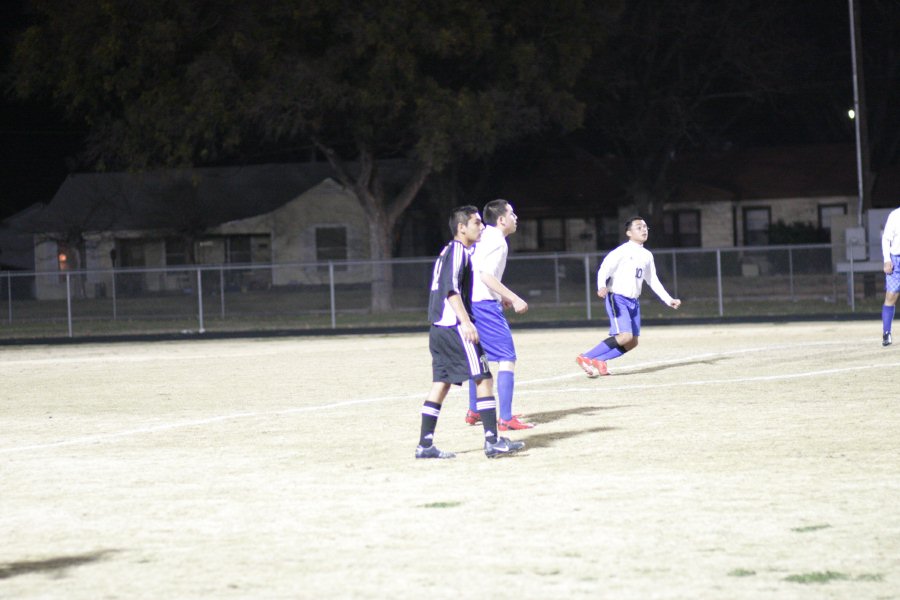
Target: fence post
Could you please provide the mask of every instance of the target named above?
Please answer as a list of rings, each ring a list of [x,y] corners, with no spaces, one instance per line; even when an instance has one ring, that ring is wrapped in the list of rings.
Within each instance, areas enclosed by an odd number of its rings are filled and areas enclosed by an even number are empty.
[[[717,279],[718,302],[719,314],[720,317],[724,315],[723,296],[722,267],[721,269],[721,249],[717,248],[716,251]]]
[[[12,283],[11,272],[7,272],[8,311],[8,322],[11,326],[13,317],[12,304],[11,281]]]
[[[72,314],[71,292],[70,289],[70,273],[66,272],[67,310],[68,337],[73,337]]]
[[[204,316],[202,294],[202,284],[201,271],[200,267],[197,267],[196,273],[198,301],[199,333],[205,333],[204,320]]]
[[[678,290],[677,267],[677,263],[676,258],[678,253],[674,251],[672,253],[672,270],[673,290],[676,298],[679,298]]]
[[[851,308],[851,312],[855,312],[855,289],[854,258],[852,252],[850,254],[850,265],[848,275],[848,283],[849,303]]]
[[[329,269],[329,281],[330,301],[331,323],[331,328],[336,329],[336,308],[335,297],[334,274],[334,265],[333,261],[329,261],[328,265]]]
[[[558,252],[554,254],[554,270],[555,292],[556,305],[559,306],[560,302],[559,264],[559,257]]]
[[[116,271],[114,266],[112,272],[111,282],[112,286],[112,300],[113,320],[116,321],[117,319],[117,307],[116,284]]]
[[[793,260],[792,249],[789,245],[788,249],[789,267],[789,281],[790,297],[792,302],[795,301],[794,292]]]
[[[591,308],[591,281],[590,274],[589,255],[584,255],[584,269],[586,288],[586,312],[587,320],[591,320],[592,316]]]
[[[221,317],[224,321],[225,317],[225,298],[224,267],[220,267],[219,271],[220,293],[220,309]]]

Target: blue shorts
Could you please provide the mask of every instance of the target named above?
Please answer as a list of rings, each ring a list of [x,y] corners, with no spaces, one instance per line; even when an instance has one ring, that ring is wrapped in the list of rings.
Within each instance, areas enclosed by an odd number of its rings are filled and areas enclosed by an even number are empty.
[[[885,275],[885,288],[887,292],[895,293],[900,292],[900,255],[895,255],[891,254],[891,261],[893,265],[893,273]]]
[[[630,298],[611,293],[607,294],[605,303],[608,316],[610,320],[610,335],[614,336],[620,333],[630,333],[637,338],[640,334],[640,322],[641,320],[639,300]]]
[[[511,332],[500,303],[492,300],[473,302],[472,307],[476,328],[478,332],[480,343],[489,361],[516,361],[516,354]]]

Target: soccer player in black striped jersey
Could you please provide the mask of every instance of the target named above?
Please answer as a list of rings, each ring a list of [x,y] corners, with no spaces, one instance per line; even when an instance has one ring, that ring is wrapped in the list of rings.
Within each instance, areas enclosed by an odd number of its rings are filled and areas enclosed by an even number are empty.
[[[484,433],[484,451],[488,458],[511,454],[524,448],[524,442],[514,442],[497,434],[497,403],[493,393],[492,377],[472,319],[471,301],[473,280],[471,248],[480,238],[484,226],[477,207],[469,205],[456,208],[451,213],[449,224],[454,237],[443,249],[435,262],[430,292],[428,313],[430,322],[429,347],[432,357],[433,384],[421,411],[420,439],[415,454],[416,458],[453,458],[456,454],[439,450],[432,442],[442,404],[451,386],[473,379],[477,386],[477,408],[482,417]]]

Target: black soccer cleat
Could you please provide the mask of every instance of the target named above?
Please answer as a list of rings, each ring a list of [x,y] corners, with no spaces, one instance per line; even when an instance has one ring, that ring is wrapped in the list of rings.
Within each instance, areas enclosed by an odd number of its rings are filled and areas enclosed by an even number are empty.
[[[415,454],[415,459],[450,459],[455,457],[454,452],[447,452],[439,450],[436,446],[432,445],[427,447],[417,446]]]
[[[882,345],[884,346],[888,346],[892,344],[892,339],[891,332],[886,332],[883,334],[883,338]]]
[[[514,454],[525,447],[525,443],[520,441],[513,441],[504,437],[498,437],[498,441],[493,444],[485,440],[484,450],[485,454],[488,458],[495,458],[501,456]]]

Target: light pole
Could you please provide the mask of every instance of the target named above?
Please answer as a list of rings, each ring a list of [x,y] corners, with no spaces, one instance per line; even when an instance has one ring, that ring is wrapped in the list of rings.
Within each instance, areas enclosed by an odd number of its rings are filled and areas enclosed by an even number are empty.
[[[855,125],[857,176],[858,184],[858,205],[857,218],[859,227],[863,224],[863,211],[869,207],[868,196],[866,182],[869,168],[868,139],[866,125],[866,109],[860,31],[859,8],[854,0],[848,0],[849,6],[851,53],[853,73],[854,113],[852,117]]]

